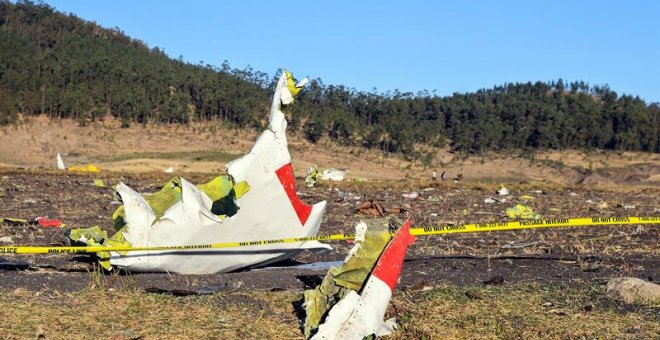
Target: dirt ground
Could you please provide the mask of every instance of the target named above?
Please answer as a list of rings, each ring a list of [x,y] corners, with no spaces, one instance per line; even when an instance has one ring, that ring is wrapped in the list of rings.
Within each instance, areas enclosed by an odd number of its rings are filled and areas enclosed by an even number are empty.
[[[660,235],[658,226],[650,225],[640,226],[619,226],[579,227],[447,235],[419,238],[409,250],[400,284],[410,287],[441,284],[480,285],[496,276],[507,282],[543,283],[584,281],[601,282],[616,276],[636,276],[651,281],[660,280],[660,249],[656,246]],[[359,219],[372,218],[354,212],[357,203],[372,198],[387,208],[399,207],[408,210],[396,217],[413,217],[416,226],[501,221],[508,220],[503,211],[517,203],[526,203],[545,218],[558,218],[604,216],[656,216],[660,210],[660,197],[656,188],[645,188],[628,192],[596,191],[585,188],[537,187],[526,185],[511,186],[512,195],[502,197],[506,202],[490,204],[484,203],[484,199],[495,194],[496,187],[441,183],[435,186],[423,187],[397,182],[359,183],[325,182],[319,186],[309,189],[299,184],[300,195],[308,203],[329,201],[319,234],[350,233]],[[66,228],[45,228],[33,225],[0,225],[0,237],[9,237],[5,244],[34,245],[65,245],[67,228],[98,225],[113,234],[111,215],[117,206],[111,186],[121,181],[141,192],[157,191],[171,175],[156,173],[129,174],[115,173],[85,174],[50,171],[3,170],[0,174],[0,216],[27,218],[42,216],[61,219],[67,224]],[[272,268],[217,275],[178,275],[158,274],[104,275],[101,279],[120,286],[128,279],[142,289],[154,291],[175,291],[181,294],[191,294],[240,289],[285,290],[300,290],[317,284],[327,270],[327,266],[319,268],[299,268],[304,263],[338,261],[344,258],[351,245],[346,242],[334,242],[331,254],[302,253],[292,260]],[[71,291],[93,286],[99,277],[89,273],[95,271],[93,258],[85,255],[22,255],[4,254],[0,259],[0,288],[15,289]],[[199,183],[210,178],[207,174],[187,174],[187,179]],[[414,191],[421,193],[418,199],[405,199],[401,194]],[[107,187],[101,188],[94,185],[95,178],[104,180]]]

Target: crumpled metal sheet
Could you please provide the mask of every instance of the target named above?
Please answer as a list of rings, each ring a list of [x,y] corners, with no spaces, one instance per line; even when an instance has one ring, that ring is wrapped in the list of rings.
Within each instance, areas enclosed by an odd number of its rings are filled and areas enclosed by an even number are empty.
[[[304,292],[306,316],[304,330],[305,335],[308,339],[317,328],[328,311],[351,290],[359,291],[371,272],[382,251],[392,237],[389,231],[390,223],[388,219],[376,219],[367,221],[361,221],[356,226],[356,237],[352,248],[341,267],[330,269],[319,286],[312,290],[308,290]]]
[[[386,219],[358,223],[356,227],[356,241],[354,246],[341,267],[331,269],[325,277],[321,284],[314,289],[305,291],[305,307],[307,315],[305,320],[304,333],[307,338],[313,335],[312,339],[361,339],[370,335],[388,335],[395,327],[393,320],[383,321],[384,314],[401,271],[406,249],[414,237],[409,234],[410,220],[406,221],[392,239],[390,232],[390,221]]]
[[[510,218],[532,219],[536,220],[541,218],[541,215],[535,212],[530,206],[518,204],[513,207],[506,209],[506,215]]]
[[[319,168],[315,165],[313,165],[308,168],[306,177],[305,182],[308,187],[312,187],[316,185],[320,180],[327,181],[331,180],[334,181],[342,181],[346,176],[349,170],[332,168],[326,169]]]
[[[269,128],[262,133],[249,153],[231,162],[226,167],[227,177],[219,177],[208,183],[197,187],[182,178],[175,178],[154,195],[144,197],[122,183],[118,184],[116,189],[123,203],[123,211],[118,210],[113,216],[116,226],[122,228],[118,233],[132,246],[156,246],[191,245],[313,236],[317,234],[325,207],[325,201],[309,206],[297,196],[285,130],[288,124],[280,107],[291,103],[302,85],[295,83],[290,73],[285,71],[280,78],[274,95],[269,118]],[[110,252],[109,263],[113,266],[137,272],[162,272],[194,274],[225,272],[257,265],[262,265],[292,257],[304,249],[332,249],[327,245],[312,241],[274,245],[188,251],[136,251],[125,254]],[[227,211],[232,204],[236,211]]]
[[[398,207],[394,207],[386,209],[379,203],[369,198],[369,200],[359,203],[356,207],[354,211],[356,213],[370,216],[379,217],[384,217],[387,215],[395,215],[400,214],[408,210],[404,208]]]

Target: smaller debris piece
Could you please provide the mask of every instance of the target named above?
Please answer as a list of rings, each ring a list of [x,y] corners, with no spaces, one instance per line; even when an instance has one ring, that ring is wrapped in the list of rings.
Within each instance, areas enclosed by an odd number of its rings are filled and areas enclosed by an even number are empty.
[[[419,193],[415,191],[409,193],[405,193],[401,195],[403,198],[410,199],[415,199],[419,198]]]
[[[31,220],[31,224],[37,224],[43,227],[51,227],[58,228],[66,226],[65,224],[60,221],[62,220],[56,219],[49,219],[47,215],[43,217],[37,217]]]
[[[357,205],[355,209],[355,213],[365,215],[377,217],[384,217],[387,215],[394,215],[402,213],[408,210],[404,208],[398,207],[394,207],[389,209],[385,209],[380,203],[376,202],[372,199],[371,199]]]
[[[355,244],[340,268],[332,268],[319,286],[312,290],[304,291],[306,316],[304,328],[305,337],[313,339],[361,339],[371,336],[382,336],[391,334],[397,326],[394,319],[382,322],[401,271],[403,262],[408,245],[414,242],[414,237],[409,233],[411,221],[407,219],[392,238],[390,231],[390,220],[386,219],[370,220],[357,223]]]
[[[63,160],[60,154],[61,153],[57,153],[56,160],[58,170],[66,170],[66,168],[64,164]]]
[[[322,170],[320,174],[320,178],[321,180],[325,180],[342,181],[345,177],[347,173],[347,170],[336,169],[334,168],[329,168],[331,169],[326,169]]]
[[[532,219],[537,220],[541,218],[541,215],[533,211],[533,210],[530,206],[518,204],[513,207],[506,210],[506,214],[509,218],[514,219],[518,218],[525,219]]]
[[[320,181],[326,181],[330,180],[335,181],[343,181],[348,171],[349,170],[343,169],[339,169],[333,168],[325,169],[319,168],[315,165],[313,165],[308,168],[306,177],[305,182],[307,187],[313,187]]]
[[[76,167],[74,166],[70,167],[66,170],[76,172],[80,172],[87,173],[85,172],[94,173],[98,173],[102,171],[99,168],[92,164],[87,164],[89,165]]]
[[[98,226],[87,228],[78,228],[67,230],[66,233],[70,240],[72,245],[83,245],[98,246],[102,244],[105,239],[108,239],[108,235],[106,231],[102,229]]]
[[[503,203],[507,201],[506,200],[505,198],[500,199],[493,197],[486,197],[488,198],[484,199],[484,203],[489,204],[499,203]]]

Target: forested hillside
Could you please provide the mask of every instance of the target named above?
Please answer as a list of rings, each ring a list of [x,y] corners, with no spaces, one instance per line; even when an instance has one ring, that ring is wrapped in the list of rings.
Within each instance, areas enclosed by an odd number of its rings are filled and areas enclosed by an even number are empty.
[[[118,117],[125,125],[137,123],[184,123],[220,119],[239,128],[262,127],[274,77],[249,69],[232,69],[226,62],[219,67],[190,63],[170,58],[160,49],[124,35],[119,28],[107,29],[76,17],[57,12],[47,5],[21,1],[15,4],[0,0],[0,125],[14,122],[18,113],[75,119],[84,124],[104,116]],[[569,82],[562,81],[508,84],[471,93],[440,97],[424,92],[415,94],[406,92],[368,93],[334,85],[324,85],[320,79],[314,79],[291,109],[291,127],[313,142],[327,137],[340,143],[405,153],[412,152],[415,144],[441,146],[449,143],[455,151],[478,152],[516,148],[598,148],[660,152],[660,107],[629,95],[620,96],[607,86],[590,86],[583,81]]]

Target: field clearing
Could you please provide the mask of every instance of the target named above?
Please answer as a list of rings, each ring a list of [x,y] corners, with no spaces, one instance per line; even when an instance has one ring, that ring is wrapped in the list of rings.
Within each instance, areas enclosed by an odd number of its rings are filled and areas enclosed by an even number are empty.
[[[400,326],[391,339],[478,338],[659,338],[660,306],[639,303],[627,304],[604,293],[604,284],[614,277],[633,276],[652,282],[660,281],[660,228],[655,224],[522,230],[420,237],[409,249],[387,316],[397,318]],[[413,217],[415,227],[452,224],[508,221],[504,211],[518,203],[528,205],[544,218],[660,216],[660,158],[659,154],[602,152],[542,151],[532,154],[497,154],[467,157],[438,149],[432,160],[409,160],[372,151],[323,143],[315,146],[293,135],[288,139],[296,175],[303,176],[309,164],[349,169],[348,181],[323,183],[307,189],[298,176],[298,194],[306,203],[329,202],[318,235],[353,232],[356,221],[371,217],[354,213],[357,203],[372,199],[387,209],[400,208],[405,211],[395,218]],[[352,244],[333,241],[330,254],[301,253],[293,259],[268,268],[213,275],[176,275],[153,273],[103,273],[92,257],[84,255],[48,254],[44,256],[4,254],[0,257],[0,335],[4,338],[87,338],[92,334],[116,339],[230,337],[302,338],[302,291],[318,285],[328,269],[308,268],[303,264],[343,260]],[[81,127],[70,121],[49,121],[39,118],[0,130],[0,217],[32,218],[40,215],[64,220],[66,228],[44,228],[34,225],[0,224],[0,236],[7,245],[66,245],[65,229],[98,225],[113,234],[111,215],[117,206],[111,187],[122,181],[139,192],[155,192],[174,176],[181,175],[193,183],[203,183],[224,172],[224,164],[248,151],[257,134],[227,129],[216,123],[122,128],[113,120]],[[62,153],[67,165],[97,164],[102,170],[101,174],[54,171],[56,152]],[[447,171],[448,181],[430,181],[430,172]],[[511,190],[511,196],[499,196],[494,192],[503,185]],[[403,198],[402,193],[419,192],[417,199]],[[93,182],[101,178],[107,187],[98,187]],[[495,197],[502,202],[485,203],[487,197]],[[176,169],[174,174],[162,173],[168,166]]]
[[[604,294],[604,284],[612,277],[633,276],[656,282],[660,276],[660,228],[654,225],[581,227],[460,234],[419,238],[409,249],[400,282],[387,315],[398,319],[401,327],[391,338],[653,338],[660,334],[660,306],[629,305]],[[182,338],[244,336],[263,336],[280,339],[301,338],[301,292],[319,283],[326,270],[302,269],[298,264],[342,260],[351,245],[345,242],[334,242],[334,251],[326,255],[304,253],[273,268],[214,275],[102,274],[88,256],[54,255],[41,256],[4,254],[0,259],[0,308],[4,322],[0,334],[4,337],[86,338],[90,333],[122,339],[175,337]],[[308,203],[324,200],[329,202],[319,235],[353,231],[354,224],[365,216],[353,213],[356,202],[374,198],[386,208],[403,207],[418,226],[499,221],[505,221],[504,210],[518,202],[530,205],[545,218],[604,216],[658,216],[660,196],[654,187],[619,190],[598,190],[582,187],[571,188],[554,185],[513,184],[506,203],[485,204],[483,199],[493,195],[499,185],[483,183],[440,183],[421,187],[419,181],[379,181],[361,182],[325,182],[311,189],[298,184],[299,195]],[[115,208],[111,186],[122,181],[141,192],[155,192],[173,174],[108,172],[90,174],[37,170],[0,169],[0,217],[31,217],[44,215],[60,218],[71,227],[101,226],[112,233],[111,215]],[[63,229],[0,225],[0,237],[9,236],[14,244],[64,245],[66,238]],[[211,179],[209,174],[191,173],[184,176],[196,184]],[[404,199],[401,194],[415,190],[421,194],[419,199]],[[95,187],[94,179],[103,179],[108,188]]]
[[[445,170],[449,179],[461,175],[463,182],[486,184],[513,183],[535,183],[565,186],[586,184],[591,187],[611,189],[621,188],[660,187],[660,154],[635,152],[594,151],[586,152],[573,150],[524,152],[512,151],[475,156],[456,154],[446,149],[431,149],[419,145],[419,153],[427,156],[411,160],[374,150],[342,146],[323,141],[318,144],[311,144],[300,136],[289,134],[288,139],[295,172],[302,176],[312,163],[324,168],[348,169],[350,177],[355,179],[392,180],[406,182],[417,181],[419,185],[427,184],[434,169],[439,176]],[[81,126],[71,119],[51,120],[45,117],[40,116],[22,119],[19,124],[0,128],[0,167],[54,168],[56,153],[61,153],[67,166],[92,163],[104,170],[129,173],[160,172],[172,166],[179,173],[220,173],[227,162],[249,151],[257,135],[256,131],[231,129],[218,122],[194,123],[187,126],[177,125],[133,125],[128,128],[120,128],[120,122],[110,119],[94,122]]]

